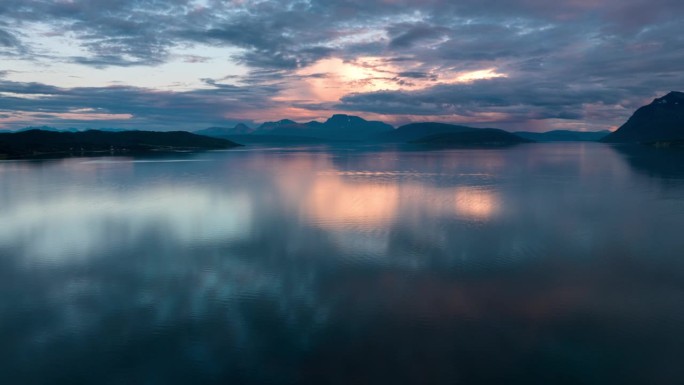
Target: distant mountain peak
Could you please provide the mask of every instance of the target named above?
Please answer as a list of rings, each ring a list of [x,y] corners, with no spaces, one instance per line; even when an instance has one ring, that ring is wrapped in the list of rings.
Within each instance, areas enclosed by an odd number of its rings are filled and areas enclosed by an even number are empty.
[[[254,129],[250,128],[250,127],[243,123],[238,123],[233,127],[232,132],[234,134],[248,134],[254,131]]]
[[[351,115],[343,114],[334,114],[328,119],[327,119],[326,123],[345,123],[358,122],[366,122],[366,120],[360,117]]]
[[[282,119],[280,120],[274,123],[276,123],[282,125],[298,124],[294,121],[289,119]]]
[[[684,140],[684,93],[676,91],[672,91],[662,97],[654,99],[650,105],[643,106],[636,110],[632,116],[619,129],[602,139],[602,141],[609,142],[623,142],[642,143],[658,141],[663,141]]]
[[[672,91],[666,95],[662,97],[654,99],[653,103],[651,104],[677,104],[684,103],[684,92]]]
[[[242,123],[239,123],[232,128],[228,127],[210,127],[206,129],[195,131],[196,134],[205,135],[207,136],[221,138],[233,135],[240,135],[252,133],[255,130]]]
[[[261,124],[258,129],[261,130],[269,130],[280,127],[284,126],[288,126],[297,125],[298,123],[292,120],[288,119],[280,119],[282,120],[274,121],[268,121]]]

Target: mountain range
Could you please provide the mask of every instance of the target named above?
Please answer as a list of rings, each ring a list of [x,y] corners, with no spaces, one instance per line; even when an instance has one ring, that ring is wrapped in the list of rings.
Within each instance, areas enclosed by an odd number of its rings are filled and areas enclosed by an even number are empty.
[[[314,121],[306,123],[298,123],[288,119],[272,122],[266,122],[254,129],[250,129],[243,124],[230,128],[214,127],[198,131],[194,133],[228,139],[243,143],[293,143],[300,144],[340,142],[408,143],[427,145],[453,146],[464,145],[476,145],[481,146],[522,143],[531,141],[508,132],[493,128],[484,129],[452,124],[428,122],[407,124],[396,129],[390,125],[377,121],[369,121],[356,116],[337,114],[322,123]]]
[[[357,116],[337,114],[323,122],[313,121],[302,123],[287,119],[263,123],[257,127],[250,127],[241,123],[233,127],[211,127],[193,132],[200,137],[209,137],[241,143],[304,144],[348,142],[395,143],[409,143],[427,145],[453,146],[514,144],[527,142],[574,141],[600,141],[608,143],[654,143],[662,146],[673,145],[684,145],[684,93],[673,91],[638,109],[616,132],[606,131],[586,132],[559,130],[540,133],[520,131],[514,133],[494,128],[478,128],[460,125],[432,122],[410,123],[397,128],[379,121],[369,121]],[[48,138],[46,133],[57,130],[49,127],[28,128],[15,133],[32,132],[31,136],[38,136],[38,130],[47,141],[56,140],[59,144],[66,136],[60,139]],[[95,132],[124,133],[127,138],[135,141],[126,143],[146,146],[137,141],[135,131],[122,131],[115,129],[103,129]],[[95,134],[73,129],[58,130],[68,134],[90,133],[83,136],[93,138]],[[193,147],[198,140],[194,137],[186,146]],[[101,138],[92,143],[96,147],[102,145]],[[39,151],[48,144],[36,144]],[[167,145],[162,142],[156,143],[151,147]],[[111,144],[114,137],[108,137],[106,141]],[[182,142],[174,142],[176,146],[183,146]],[[1,134],[7,144],[6,134]],[[232,142],[221,142],[226,145]],[[110,144],[115,147],[120,145]]]
[[[9,159],[37,157],[60,157],[74,155],[138,154],[232,148],[240,145],[229,140],[204,136],[182,131],[164,132],[142,131],[126,131],[114,132],[95,130],[90,130],[82,132],[62,132],[38,129],[32,129],[13,133],[0,133],[0,158]]]
[[[255,128],[250,128],[243,124],[239,124],[234,127],[212,127],[194,132],[198,134],[226,138],[248,135],[260,135],[264,141],[294,137],[299,141],[309,141],[313,139],[329,141],[362,141],[371,139],[378,134],[394,130],[393,126],[377,121],[369,121],[356,116],[340,114],[336,114],[322,123],[315,121],[300,123],[287,119],[271,122],[266,122]]]
[[[313,121],[306,123],[299,123],[287,119],[274,122],[266,122],[253,130],[241,123],[233,128],[213,128],[197,131],[201,134],[247,142],[286,142],[309,143],[335,141],[363,141],[404,143],[409,142],[435,142],[441,139],[446,144],[465,144],[477,137],[484,143],[503,141],[518,142],[517,138],[538,142],[597,141],[608,143],[656,143],[662,145],[684,145],[684,93],[673,91],[662,97],[657,98],[650,104],[639,108],[615,133],[607,130],[586,132],[566,130],[555,130],[541,133],[520,131],[511,133],[493,128],[477,128],[459,125],[432,122],[412,123],[395,128],[382,122],[367,121],[359,117],[347,115],[334,115],[324,123]],[[479,134],[454,135],[454,133],[476,132]],[[501,132],[513,135],[507,136]]]
[[[411,123],[395,128],[383,122],[366,120],[356,116],[338,114],[323,122],[312,121],[305,123],[300,123],[287,119],[264,123],[253,129],[241,123],[233,127],[212,127],[196,131],[197,134],[229,139],[241,143],[286,143],[303,144],[341,142],[380,142],[387,143],[428,142],[427,137],[434,143],[439,137],[434,135],[473,132],[479,132],[479,134],[465,135],[449,135],[440,137],[446,140],[444,144],[455,144],[459,137],[464,140],[463,145],[479,137],[483,143],[493,143],[502,141],[511,143],[530,142],[573,141],[596,141],[608,135],[610,131],[583,132],[564,130],[549,131],[544,133],[526,132],[509,132],[494,128],[479,128],[445,123],[429,122]]]
[[[651,103],[638,109],[619,129],[600,140],[607,143],[638,143],[661,142],[675,142],[684,140],[684,93],[673,91],[662,97],[654,99]]]

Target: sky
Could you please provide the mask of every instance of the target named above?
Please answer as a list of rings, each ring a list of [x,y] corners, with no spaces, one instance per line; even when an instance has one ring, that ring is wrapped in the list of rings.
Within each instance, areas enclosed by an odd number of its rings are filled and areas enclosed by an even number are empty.
[[[90,0],[1,0],[0,5],[0,131],[32,126],[173,130],[194,130],[214,126],[232,126],[240,122],[250,125],[287,118],[298,121],[323,120],[337,112],[398,125],[420,121],[435,121],[515,130],[542,131],[555,129],[598,130],[618,128],[638,107],[672,90],[684,90],[684,3],[680,0],[287,0]]]

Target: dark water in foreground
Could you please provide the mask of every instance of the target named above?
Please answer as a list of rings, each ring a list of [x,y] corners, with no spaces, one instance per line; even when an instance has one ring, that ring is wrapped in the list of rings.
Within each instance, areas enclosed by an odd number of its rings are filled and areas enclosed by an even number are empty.
[[[500,383],[505,384],[684,384],[684,154],[670,152],[644,155],[597,144],[522,145],[511,149],[416,152],[365,148],[251,149],[154,159],[98,158],[32,162],[0,162],[0,382],[4,384],[456,384]]]

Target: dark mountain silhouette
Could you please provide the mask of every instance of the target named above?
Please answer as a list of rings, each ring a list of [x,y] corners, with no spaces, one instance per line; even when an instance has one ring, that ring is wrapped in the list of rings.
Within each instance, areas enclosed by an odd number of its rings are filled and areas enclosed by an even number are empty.
[[[314,129],[311,129],[308,124],[302,123],[298,123],[287,119],[276,122],[267,122],[261,125],[253,134],[260,135],[283,136],[313,136],[318,132]]]
[[[231,128],[229,127],[210,127],[205,129],[194,131],[195,134],[208,136],[213,137],[224,138],[229,136],[238,135],[245,135],[253,133],[255,130],[242,123],[240,123],[235,126]]]
[[[93,130],[110,132],[118,132],[133,131],[137,131],[135,130],[112,127],[98,127],[97,129],[93,129]],[[87,131],[92,129],[72,129],[71,133],[72,132],[82,132]],[[62,131],[66,131],[64,130],[59,130]]]
[[[464,147],[477,146],[492,147],[513,145],[515,144],[532,142],[532,140],[523,138],[509,132],[498,129],[473,129],[475,130],[439,133],[426,136],[410,142],[410,143],[438,147]]]
[[[514,134],[520,137],[539,142],[561,142],[584,141],[598,141],[611,133],[607,130],[586,132],[567,130],[554,130],[540,133],[536,132],[526,132],[524,131],[514,132]]]
[[[59,128],[48,126],[29,126],[11,132],[20,132],[33,130],[37,130],[57,132],[73,132],[71,133],[80,132],[84,132],[90,130],[89,128],[74,128],[76,127]],[[131,131],[130,129],[116,128],[104,127],[100,127],[96,129],[99,131],[116,132]]]
[[[379,134],[375,136],[376,139],[381,141],[396,142],[400,143],[416,141],[422,138],[432,135],[448,133],[456,133],[481,130],[480,129],[472,127],[451,124],[430,122],[423,123],[413,123],[402,126],[393,131]]]
[[[324,122],[311,121],[306,123],[300,123],[287,119],[271,122],[266,122],[255,129],[250,129],[244,126],[231,129],[227,128],[214,127],[198,131],[195,133],[216,137],[255,143],[301,143],[355,141],[362,141],[367,140],[380,133],[389,132],[395,128],[385,123],[377,121],[369,121],[356,116],[339,114],[333,116]]]
[[[237,133],[246,134],[250,133],[254,131],[255,130],[242,123],[238,123],[233,129],[233,131]]]
[[[260,133],[264,133],[269,132],[277,128],[296,125],[300,124],[296,122],[288,119],[282,119],[282,120],[275,122],[265,122],[257,128],[256,132]]]
[[[76,128],[71,128],[59,129],[54,127],[46,126],[32,126],[28,127],[22,128],[13,132],[20,132],[34,130],[52,131],[55,132],[79,132],[80,130]]]
[[[290,120],[283,120],[274,123],[268,122],[259,127],[256,134],[264,134],[284,136],[294,136],[316,138],[337,141],[361,141],[366,140],[380,133],[389,132],[395,128],[385,123],[377,121],[368,121],[362,118],[356,116],[337,114],[328,119],[324,123],[313,121],[306,123],[297,123]]]
[[[78,155],[117,154],[132,154],[143,153],[184,151],[231,148],[240,145],[229,140],[207,137],[183,131],[166,132],[136,131],[111,132],[95,130],[90,130],[82,132],[58,132],[34,129],[15,133],[0,133],[0,157],[10,158],[44,157]]]
[[[671,141],[684,140],[684,93],[673,91],[661,98],[657,98],[650,104],[639,108],[619,129],[605,137],[600,141],[610,143],[632,143],[665,142]]]
[[[314,137],[291,135],[252,134],[247,134],[245,135],[233,135],[225,136],[225,138],[239,143],[248,144],[262,144],[283,145],[317,144],[333,143],[337,141]]]
[[[195,132],[196,133],[213,137],[227,139],[241,143],[280,144],[305,144],[324,143],[329,140],[318,137],[306,136],[310,131],[307,126],[287,119],[285,119],[275,122],[266,122],[256,128],[250,128],[243,124],[239,124],[232,128],[213,127]]]
[[[349,115],[337,114],[331,117],[324,124],[310,124],[318,122],[309,122],[309,126],[317,130],[321,133],[322,137],[334,139],[365,140],[370,138],[376,135],[394,130],[392,126],[379,121],[368,121],[359,117]]]
[[[338,114],[333,116],[322,123],[314,121],[306,123],[299,123],[287,119],[274,122],[267,122],[248,134],[232,135],[220,130],[203,130],[199,132],[218,137],[226,138],[243,143],[294,144],[328,143],[351,141],[396,143],[419,142],[425,145],[436,145],[440,143],[444,145],[496,145],[528,142],[528,140],[502,130],[492,128],[484,129],[458,125],[428,122],[407,124],[396,129],[386,123],[375,121],[370,121],[354,116]],[[466,135],[439,136],[431,137],[440,134],[453,134],[456,133],[470,133]]]

